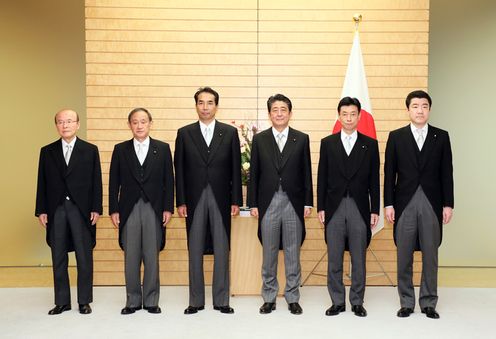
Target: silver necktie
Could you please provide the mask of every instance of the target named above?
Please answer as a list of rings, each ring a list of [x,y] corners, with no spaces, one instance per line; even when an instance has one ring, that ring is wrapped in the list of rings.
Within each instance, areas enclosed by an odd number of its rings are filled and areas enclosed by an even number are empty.
[[[66,165],[68,165],[70,159],[72,147],[71,145],[66,145],[66,151],[64,155],[64,160],[65,158]]]
[[[420,129],[417,129],[418,136],[417,140],[417,144],[419,148],[419,150],[422,150],[423,145],[424,141],[424,130]]]
[[[348,134],[345,138],[346,142],[346,146],[347,150],[346,148],[347,155],[350,155],[352,147],[351,142],[351,136],[349,135]]]
[[[277,144],[280,151],[281,153],[283,150],[284,146],[283,141],[284,135],[283,133],[279,133],[277,136]]]

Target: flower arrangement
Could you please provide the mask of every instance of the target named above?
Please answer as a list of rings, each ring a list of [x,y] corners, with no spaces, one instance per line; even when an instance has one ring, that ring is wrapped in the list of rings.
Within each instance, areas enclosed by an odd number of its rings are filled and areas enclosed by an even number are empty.
[[[253,137],[258,131],[259,129],[257,125],[253,123],[243,124],[243,123],[238,125],[234,120],[230,122],[240,130],[241,137],[240,142],[241,161],[241,165],[242,185],[247,186],[250,178],[250,168],[251,152],[251,148]]]

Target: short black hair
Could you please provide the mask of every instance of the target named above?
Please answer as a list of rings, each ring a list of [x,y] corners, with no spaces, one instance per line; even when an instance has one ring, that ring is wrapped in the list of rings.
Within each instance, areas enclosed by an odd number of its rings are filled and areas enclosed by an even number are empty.
[[[407,110],[409,108],[411,101],[414,98],[418,98],[423,99],[421,98],[427,99],[429,103],[429,107],[433,106],[432,105],[432,100],[428,93],[422,90],[417,90],[410,92],[406,98],[405,102]]]
[[[198,104],[198,97],[200,94],[205,92],[213,95],[215,99],[215,105],[218,106],[219,102],[219,94],[214,90],[210,87],[201,87],[201,89],[200,87],[194,95],[195,103],[196,104]]]
[[[292,113],[292,104],[290,99],[282,94],[276,94],[268,98],[267,103],[268,112],[270,113],[271,109],[273,103],[277,101],[281,101],[287,104],[290,113],[291,111]]]
[[[360,102],[357,98],[353,98],[348,96],[346,97],[344,97],[339,101],[337,109],[339,115],[342,106],[349,106],[353,105],[357,107],[358,111],[358,114],[360,114],[361,110],[361,106]]]
[[[145,112],[148,116],[150,123],[152,120],[152,116],[150,112],[147,109],[140,107],[136,108],[134,108],[128,115],[128,121],[130,124],[133,115],[138,112],[140,111]]]

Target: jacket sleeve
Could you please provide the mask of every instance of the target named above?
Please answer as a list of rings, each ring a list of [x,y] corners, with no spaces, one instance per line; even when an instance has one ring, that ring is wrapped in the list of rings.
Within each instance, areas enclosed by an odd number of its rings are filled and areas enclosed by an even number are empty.
[[[441,170],[443,202],[443,207],[449,207],[454,208],[454,185],[453,174],[452,153],[449,135],[450,134],[446,133],[446,141],[443,150]]]
[[[305,188],[305,203],[304,201],[305,206],[313,206],[313,186],[312,182],[311,163],[310,144],[308,135],[306,135],[304,149],[304,168],[305,174],[304,172]]]
[[[250,191],[249,196],[250,200],[247,205],[252,208],[258,208],[258,199],[259,165],[259,160],[258,139],[256,134],[253,139],[251,151],[250,168],[250,172],[249,185],[248,190]]]
[[[102,179],[101,166],[99,154],[98,147],[95,146],[94,151],[93,177],[93,193],[92,206],[91,211],[99,213],[100,215],[103,213],[102,200]]]
[[[113,151],[110,165],[109,178],[109,213],[110,215],[114,213],[119,212],[118,201],[119,197],[120,183],[121,182],[120,175],[119,152],[117,146],[115,146]]]
[[[185,190],[184,155],[184,142],[181,130],[178,131],[175,143],[174,160],[175,175],[176,189],[176,207],[186,204]]]
[[[47,207],[46,205],[47,201],[45,173],[45,169],[44,165],[45,161],[45,153],[43,149],[41,149],[40,153],[38,170],[37,187],[36,197],[35,216],[39,216],[41,214],[47,214]]]
[[[234,130],[233,134],[232,143],[232,169],[231,196],[231,200],[232,198],[231,204],[241,206],[243,205],[243,201],[241,183],[241,164],[240,143],[238,134],[236,129],[232,129]]]
[[[321,140],[320,149],[320,154],[318,167],[317,182],[317,211],[325,210],[326,199],[327,189],[327,183],[328,163],[327,154],[324,140]]]
[[[395,144],[395,138],[393,133],[390,133],[387,141],[385,153],[384,174],[384,206],[394,206],[395,197],[394,195],[396,179],[397,171],[397,164]]]
[[[380,212],[380,164],[378,144],[377,140],[373,140],[371,150],[371,166],[369,174],[369,187],[370,203],[371,213],[379,214]]]
[[[165,162],[164,185],[164,203],[165,201],[164,211],[168,211],[172,213],[174,212],[174,179],[173,170],[172,157],[169,145],[166,143],[165,152]]]

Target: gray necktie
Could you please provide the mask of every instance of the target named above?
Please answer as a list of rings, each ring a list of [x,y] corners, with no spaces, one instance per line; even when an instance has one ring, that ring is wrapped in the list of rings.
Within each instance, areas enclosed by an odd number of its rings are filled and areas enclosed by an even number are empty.
[[[211,142],[211,138],[210,135],[211,137],[210,129],[209,127],[205,127],[205,130],[204,135],[205,141],[207,145],[208,146],[209,146]]]
[[[64,155],[64,160],[65,158],[66,165],[68,165],[70,159],[72,147],[71,145],[66,145],[66,151]]]
[[[346,150],[348,156],[351,152],[352,147],[351,142],[351,136],[349,135],[348,134],[345,138]]]
[[[139,143],[137,145],[138,147],[137,156],[140,163],[142,165],[144,161],[143,157],[144,151],[144,145]]]
[[[277,136],[277,144],[280,151],[281,152],[283,151],[284,145],[283,141],[284,135],[283,133],[279,133]]]
[[[417,129],[418,136],[417,140],[417,144],[419,148],[419,150],[422,150],[423,145],[424,141],[424,130],[422,129]]]

